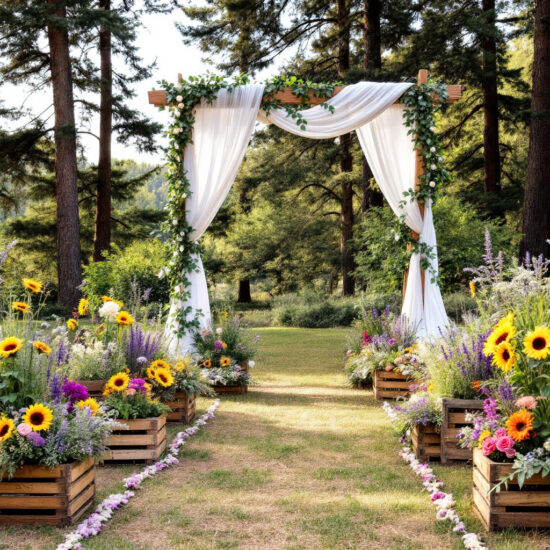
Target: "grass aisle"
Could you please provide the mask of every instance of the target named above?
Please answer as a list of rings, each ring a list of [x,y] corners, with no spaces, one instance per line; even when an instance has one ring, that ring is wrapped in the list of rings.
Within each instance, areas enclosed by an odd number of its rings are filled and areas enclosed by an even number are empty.
[[[105,550],[231,549],[310,550],[326,548],[404,550],[461,548],[459,540],[449,534],[445,525],[435,522],[435,512],[416,477],[397,455],[399,447],[384,412],[369,393],[345,388],[342,367],[346,329],[317,330],[261,328],[261,356],[253,375],[258,383],[248,394],[223,398],[215,420],[183,448],[181,464],[144,483],[144,487],[125,509],[118,511],[100,536],[85,542],[86,549]],[[0,548],[48,548],[61,537],[58,530],[38,529],[32,532],[9,529],[0,534]],[[458,511],[472,528],[480,528],[468,512],[470,468],[435,471],[459,499]],[[550,548],[548,540],[532,535],[492,536],[491,549]],[[99,468],[100,497],[122,487],[116,483],[133,468]],[[211,401],[201,400],[202,409]]]

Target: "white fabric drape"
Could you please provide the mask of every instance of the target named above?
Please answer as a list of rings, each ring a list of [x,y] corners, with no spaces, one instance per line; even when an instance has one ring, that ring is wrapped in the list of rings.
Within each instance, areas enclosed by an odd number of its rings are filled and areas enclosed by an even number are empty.
[[[261,112],[258,118],[259,122],[271,123],[291,133],[304,137],[316,139],[334,138],[346,133],[351,132],[371,121],[397,100],[413,84],[407,83],[387,83],[362,82],[343,88],[337,95],[325,102],[335,108],[333,114],[326,108],[319,105],[307,110],[304,117],[307,121],[306,130],[301,130],[296,123],[296,120],[288,116],[284,109],[274,109],[266,119],[265,113]]]
[[[400,217],[404,214],[405,224],[420,235],[420,241],[432,247],[436,257],[430,261],[434,272],[438,272],[436,239],[431,204],[426,204],[423,219],[416,201],[407,203],[402,207],[403,192],[415,187],[415,165],[416,155],[412,138],[403,122],[403,106],[398,104],[391,106],[371,122],[356,130],[361,146],[371,168],[376,181],[394,213]],[[417,330],[418,335],[433,335],[448,324],[448,320],[439,287],[432,279],[432,275],[428,270],[425,275],[424,292],[422,286],[420,259],[419,254],[412,254],[402,309],[402,313]]]
[[[224,201],[234,181],[251,137],[263,94],[264,85],[248,85],[236,87],[232,92],[225,90],[219,90],[216,101],[211,104],[202,103],[196,108],[192,142],[185,151],[184,165],[191,188],[191,197],[187,199],[186,212],[187,220],[194,230],[190,237],[193,242],[197,241],[208,227]],[[201,311],[200,323],[204,327],[210,323],[210,310],[207,286],[202,261],[198,257],[198,271],[189,273],[191,298],[184,303],[176,301],[172,303],[165,330],[165,336],[169,343],[169,352],[174,355],[182,355],[191,349],[192,341],[191,335],[187,334],[181,339],[177,339],[174,334],[176,309],[190,305],[194,311],[188,316],[192,319],[196,311]]]

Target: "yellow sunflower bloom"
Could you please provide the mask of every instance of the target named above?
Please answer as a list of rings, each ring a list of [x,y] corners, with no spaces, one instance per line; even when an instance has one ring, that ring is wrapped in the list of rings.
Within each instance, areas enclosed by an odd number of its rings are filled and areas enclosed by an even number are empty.
[[[499,321],[495,327],[500,327],[505,324],[513,324],[515,319],[515,315],[514,312],[510,312],[504,317],[500,320]]]
[[[22,347],[24,340],[16,337],[9,337],[0,342],[0,355],[5,359],[14,354],[18,352]]]
[[[524,409],[521,409],[510,416],[506,422],[506,426],[508,433],[515,441],[520,442],[530,437],[530,433],[532,428],[533,418],[532,414],[528,411]]]
[[[0,417],[0,443],[6,441],[12,434],[15,428],[15,425],[12,419],[5,417]]]
[[[222,356],[220,360],[220,364],[223,368],[224,367],[230,366],[231,362],[230,358],[226,356]]]
[[[434,384],[431,380],[427,385],[426,389],[428,393],[429,392],[433,392],[434,386]]]
[[[77,401],[77,405],[79,409],[81,409],[85,407],[87,407],[92,411],[92,415],[94,415],[98,412],[100,411],[100,406],[98,402],[93,398],[87,398],[89,399]]]
[[[120,311],[117,315],[115,319],[115,321],[119,324],[123,326],[129,326],[134,323],[134,319],[129,312],[125,311]]]
[[[175,365],[175,370],[179,372],[184,372],[187,367],[187,365],[182,361],[177,361]]]
[[[473,299],[474,296],[475,298],[476,292],[475,282],[471,281],[470,280],[469,287],[470,291],[470,295]]]
[[[121,392],[125,390],[128,386],[130,378],[125,372],[119,372],[111,377],[107,383],[108,387],[117,392]]]
[[[164,368],[169,370],[171,365],[167,362],[159,359],[154,361],[150,364],[150,368],[156,369],[159,368]]]
[[[501,343],[494,349],[492,363],[499,368],[504,372],[507,372],[515,365],[516,361],[515,349],[507,340]]]
[[[23,421],[31,427],[35,431],[41,431],[49,429],[53,419],[53,411],[48,407],[40,403],[36,403],[26,408],[23,418]]]
[[[21,312],[21,313],[25,314],[29,313],[31,309],[29,304],[25,302],[19,302],[17,301],[12,303],[12,308],[13,310]]]
[[[151,366],[146,369],[146,374],[148,378],[153,379],[154,379],[155,372],[155,368]]]
[[[158,383],[164,387],[168,387],[174,384],[174,379],[171,373],[168,369],[161,367],[155,369],[154,378]]]
[[[123,302],[117,300],[107,296],[102,296],[102,298],[101,298],[103,302],[112,302],[116,303],[121,309],[123,306]]]
[[[75,330],[76,330],[78,326],[78,322],[77,321],[73,319],[69,319],[66,324],[69,329],[74,331]]]
[[[207,359],[203,362],[203,366],[206,368],[210,368],[212,365],[211,360]]]
[[[524,339],[524,351],[528,357],[538,360],[546,358],[550,353],[550,329],[543,326],[537,326],[535,329],[527,334]]]
[[[83,298],[79,301],[78,308],[78,314],[81,316],[87,315],[89,311],[89,300]]]
[[[44,354],[48,355],[51,353],[51,349],[48,345],[43,342],[39,341],[35,341],[32,345],[38,352]]]
[[[42,289],[42,283],[39,282],[29,278],[23,278],[22,282],[25,288],[26,289],[34,293],[40,293]]]
[[[483,352],[486,357],[494,353],[497,346],[504,342],[510,342],[510,340],[516,336],[516,328],[509,322],[505,322],[500,325],[500,321],[494,328],[492,332],[487,339],[484,345]]]

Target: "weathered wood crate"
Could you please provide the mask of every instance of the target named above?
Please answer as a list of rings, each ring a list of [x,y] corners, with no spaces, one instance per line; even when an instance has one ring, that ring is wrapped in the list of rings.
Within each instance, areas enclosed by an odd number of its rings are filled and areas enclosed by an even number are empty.
[[[374,396],[376,400],[393,399],[401,397],[405,398],[409,396],[410,393],[409,386],[416,381],[411,380],[406,376],[397,372],[392,371],[388,372],[384,371],[376,370],[374,374],[373,385]]]
[[[95,483],[95,466],[93,457],[81,462],[76,462],[58,466],[52,469],[38,465],[26,465],[18,469],[10,480],[5,476],[0,482],[0,525],[26,524],[38,525],[66,526],[75,522],[84,514],[94,501],[96,488]]]
[[[467,448],[461,448],[457,445],[459,441],[458,436],[462,427],[471,426],[472,422],[466,420],[466,413],[483,410],[483,400],[469,400],[445,398],[442,400],[443,412],[443,421],[441,431],[441,460],[442,464],[448,464],[457,461],[467,461],[472,459],[472,450]]]
[[[513,471],[510,463],[497,463],[484,456],[480,449],[474,449],[473,456],[473,504],[475,512],[482,522],[487,530],[496,530],[511,527],[538,528],[550,528],[550,476],[542,477],[538,474],[527,480],[521,489],[515,479],[508,483],[508,487],[502,486],[500,492],[490,491],[500,480],[504,476],[508,475]]]
[[[106,462],[134,462],[138,461],[147,463],[151,463],[159,459],[166,447],[166,416],[162,416],[143,419],[123,420],[117,421],[128,426],[128,430],[114,430],[107,443],[108,448],[104,453],[102,458]]]
[[[167,423],[170,424],[190,423],[194,418],[196,413],[196,393],[189,396],[185,391],[175,392],[174,400],[166,403],[173,410],[167,414]]]
[[[248,386],[229,386],[217,385],[213,385],[212,387],[216,393],[221,394],[225,394],[229,393],[234,394],[240,394],[248,392]]]
[[[78,380],[74,382],[82,385],[86,387],[90,397],[96,398],[102,398],[103,394],[107,380]]]
[[[411,437],[413,446],[413,450],[417,459],[425,462],[431,460],[435,460],[440,458],[441,446],[441,436],[434,424],[428,424],[426,425],[420,424],[413,427],[411,433]]]

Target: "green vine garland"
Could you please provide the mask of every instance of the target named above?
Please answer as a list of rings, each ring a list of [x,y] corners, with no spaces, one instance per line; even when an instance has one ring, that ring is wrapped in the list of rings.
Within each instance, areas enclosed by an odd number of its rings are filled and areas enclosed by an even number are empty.
[[[194,110],[201,101],[212,103],[221,89],[232,91],[235,87],[248,84],[250,79],[244,73],[229,80],[224,77],[208,74],[182,80],[175,84],[164,81],[159,82],[165,92],[171,119],[167,133],[169,138],[167,181],[167,220],[161,228],[169,237],[166,241],[169,259],[163,274],[169,278],[172,299],[185,303],[190,297],[189,273],[198,269],[196,257],[202,247],[189,239],[193,229],[187,221],[185,204],[191,194],[190,183],[183,165],[184,150],[192,141],[192,132],[195,120]],[[410,189],[404,193],[403,206],[415,200],[424,205],[430,198],[434,202],[439,188],[449,180],[448,172],[442,168],[442,149],[434,125],[434,116],[448,96],[445,86],[429,82],[409,89],[400,99],[405,105],[404,118],[410,134],[415,134],[415,148],[421,150],[426,171],[417,190]],[[268,116],[273,109],[283,108],[302,130],[306,129],[307,121],[301,112],[310,106],[311,95],[317,98],[329,99],[340,82],[326,83],[316,83],[294,77],[279,76],[266,81],[261,106]],[[186,306],[177,309],[174,333],[180,338],[190,329],[198,329],[200,312],[193,312],[193,308]],[[423,269],[433,271],[428,260],[436,256],[430,247],[411,238],[412,251],[421,254],[421,265]],[[295,105],[284,104],[274,96],[284,89],[289,89],[301,101]],[[321,103],[323,107],[334,113],[333,105]],[[438,103],[434,104],[433,97],[438,97]]]

